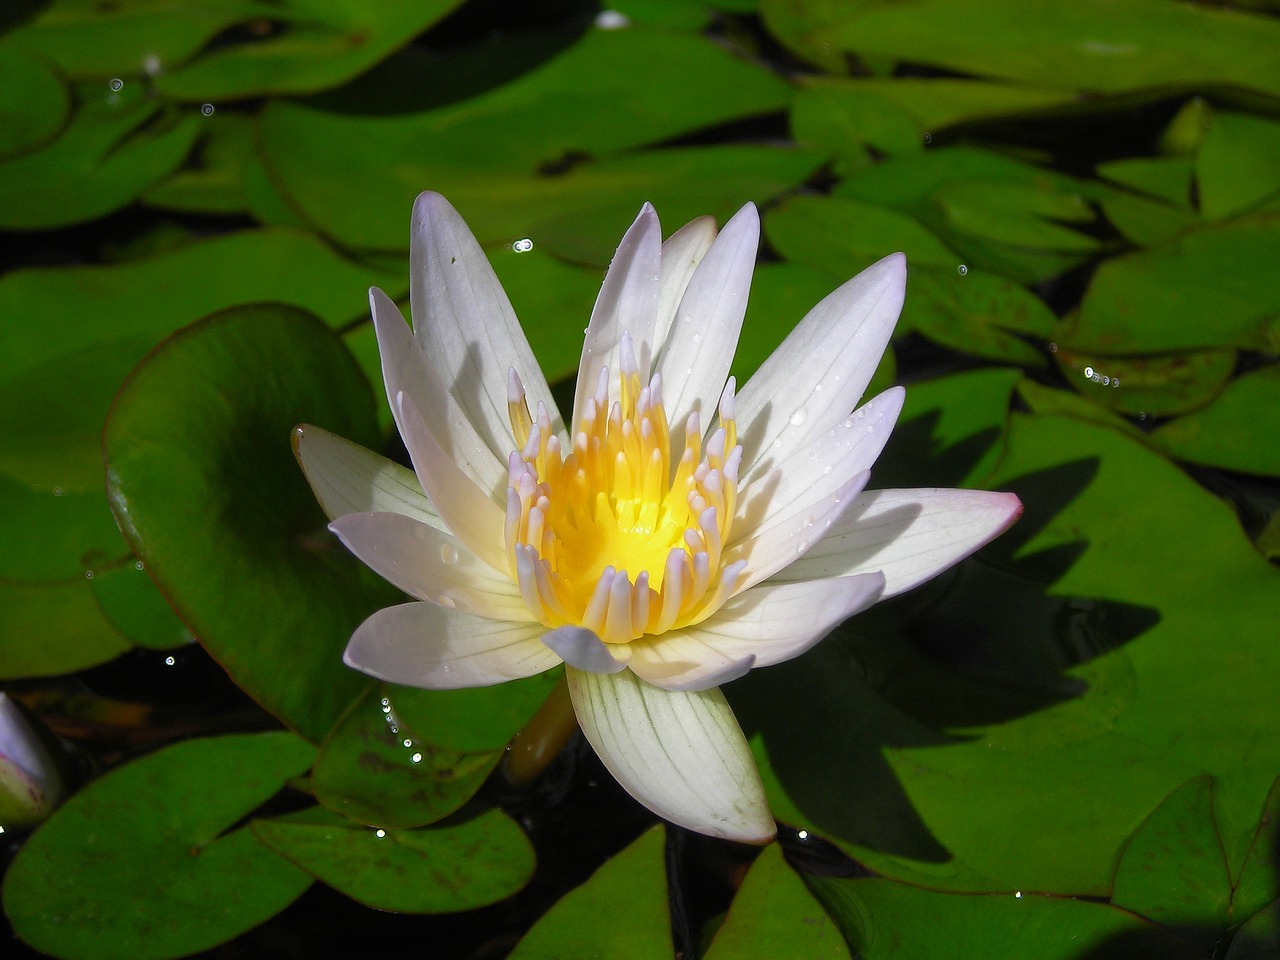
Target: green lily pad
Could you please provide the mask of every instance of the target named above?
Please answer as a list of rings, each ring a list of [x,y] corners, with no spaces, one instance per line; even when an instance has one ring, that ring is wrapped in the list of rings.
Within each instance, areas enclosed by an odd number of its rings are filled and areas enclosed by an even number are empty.
[[[885,79],[868,77],[852,79],[819,76],[799,78],[801,86],[791,109],[792,135],[801,142],[828,146],[844,156],[857,155],[857,146],[868,143],[884,153],[915,152],[925,148],[925,134],[933,135],[959,123],[988,121],[1002,116],[1035,113],[1071,101],[1061,91],[968,79],[899,77]]]
[[[369,385],[335,334],[312,316],[281,305],[261,305],[220,312],[169,339],[136,370],[116,400],[103,437],[110,502],[127,540],[193,632],[244,691],[308,738],[318,742],[368,683],[341,663],[341,652],[354,628],[372,611],[393,602],[399,594],[348,556],[324,530],[326,522],[291,454],[288,438],[295,423],[308,420],[370,447],[378,442]]]
[[[1200,219],[1193,211],[1136,194],[1117,192],[1100,198],[1099,205],[1109,222],[1121,235],[1134,244],[1141,247],[1153,246],[1171,241],[1180,234],[1200,224]]]
[[[534,871],[534,850],[521,829],[501,811],[490,810],[474,817],[426,829],[410,830],[371,828],[353,823],[318,807],[284,817],[253,821],[252,834],[278,854],[345,895],[374,909],[405,913],[448,913],[475,909],[503,899],[521,890]]]
[[[991,270],[1027,284],[1046,280],[1082,263],[1096,244],[1082,234],[1049,221],[1065,216],[1075,220],[1109,192],[1109,188],[974,147],[957,146],[898,156],[855,172],[835,188],[834,194],[892,207],[912,216],[958,253],[967,267]]]
[[[962,267],[949,269],[925,266],[912,270],[910,277],[910,294],[904,307],[905,321],[929,339],[958,351],[999,361],[1027,366],[1044,366],[1045,358],[1041,351],[1012,333],[1017,333],[1039,339],[1048,337],[1056,323],[1056,317],[1044,302],[1021,286],[1006,278]]]
[[[112,771],[70,798],[25,844],[5,877],[3,904],[16,933],[34,948],[65,958],[153,960],[181,956],[214,947],[274,916],[301,895],[312,879],[256,841],[248,829],[231,827],[309,766],[314,750],[293,734],[269,733],[218,737],[178,743]]]
[[[1078,351],[1106,353],[1159,353],[1231,346],[1270,353],[1280,353],[1280,291],[1273,280],[1280,269],[1280,214],[1262,214],[1188,232],[1171,243],[1104,261],[1094,274],[1071,330],[1058,341]]]
[[[1211,953],[1230,922],[1229,905],[1231,892],[1223,848],[1216,833],[1212,805],[1212,784],[1208,777],[1200,777],[1175,790],[1142,824],[1127,844],[1115,873],[1111,902],[1174,930],[1206,954]]]
[[[663,827],[655,826],[602,866],[586,883],[567,894],[538,920],[510,955],[513,960],[562,960],[566,944],[572,944],[575,954],[606,960],[669,960],[673,953],[667,901]]]
[[[207,49],[177,69],[157,76],[155,83],[160,92],[184,100],[228,100],[275,93],[304,93],[336,87],[376,64],[456,8],[462,0],[387,0],[374,4],[285,2],[271,7],[268,15],[276,28],[269,35]]]
[[[797,960],[849,960],[851,954],[839,930],[801,880],[784,860],[779,846],[775,844],[764,849],[754,863],[734,898],[729,913],[705,956],[707,960],[770,960],[783,956]]]
[[[9,441],[0,450],[0,468],[39,490],[100,491],[102,480],[100,435],[109,404],[121,381],[159,339],[209,313],[241,303],[270,300],[295,304],[315,312],[335,326],[367,313],[367,287],[376,283],[395,296],[408,287],[407,269],[390,274],[345,259],[312,236],[287,228],[266,228],[190,243],[151,257],[117,264],[16,270],[0,278],[0,315],[31,320],[0,325],[0,349],[8,359],[0,381],[0,418]],[[67,382],[78,384],[74,392],[64,389]]]
[[[817,877],[810,879],[810,887],[841,928],[857,955],[868,960],[925,960],[944,955],[1010,960],[1034,957],[1044,960],[1076,960],[1080,958],[1162,958],[1166,960],[1193,960],[1200,955],[1169,934],[1112,905],[1017,890],[975,895],[937,892],[878,878],[846,880]]]
[[[71,98],[68,89],[46,60],[12,43],[2,43],[0,47],[0,159],[7,159],[33,150],[52,139],[65,124],[71,109]]]
[[[80,104],[60,137],[40,149],[0,162],[0,228],[14,230],[50,229],[93,220],[126,205],[181,164],[198,136],[200,116],[161,116],[159,104],[147,97],[140,85],[124,85],[118,92],[105,83],[79,91]]]
[[[1262,475],[1280,475],[1280,451],[1274,441],[1280,433],[1280,368],[1273,365],[1254,370],[1233,379],[1213,402],[1204,408],[1163,425],[1151,434],[1150,442],[1180,460]]]
[[[62,490],[36,491],[0,473],[0,522],[7,533],[0,541],[0,579],[24,582],[83,578],[96,568],[123,558],[128,552],[99,490],[81,493]]]
[[[5,680],[70,673],[112,660],[130,648],[130,644],[104,616],[96,603],[89,582],[83,579],[72,582],[29,584],[0,583],[0,679]]]
[[[135,644],[152,649],[166,650],[192,643],[196,639],[179,619],[146,573],[142,562],[131,557],[113,567],[97,571],[90,582],[94,596],[101,610],[113,627]]]
[[[358,117],[327,113],[295,104],[273,103],[262,114],[260,143],[264,160],[273,178],[312,222],[350,246],[402,250],[408,241],[407,218],[414,196],[427,185],[449,197],[467,216],[482,243],[509,242],[527,235],[539,239],[532,226],[555,213],[580,177],[556,176],[582,156],[597,156],[679,136],[703,127],[783,108],[790,89],[769,72],[736,59],[706,39],[639,26],[619,31],[590,30],[569,49],[514,81],[463,102],[408,116]],[[470,212],[472,196],[492,206],[499,228]],[[624,176],[612,173],[612,192],[633,187]],[[698,76],[699,97],[687,97],[687,76]],[[350,203],[352,183],[360,184],[360,203]],[[633,201],[628,193],[625,206],[637,208],[647,195]],[[541,215],[529,218],[527,208],[536,203]],[[637,86],[636,76],[650,78]]]
[[[1274,868],[1274,853],[1280,833],[1280,778],[1276,779],[1268,795],[1242,868],[1233,878],[1231,913],[1234,920],[1274,906],[1274,902],[1280,894],[1280,881]]]
[[[192,161],[144,193],[141,199],[149,205],[166,209],[194,213],[223,214],[245,213],[249,210],[243,185],[244,170],[253,152],[254,116],[225,109],[217,111],[212,104],[204,104],[200,111],[204,118]]]
[[[1205,216],[1216,219],[1240,213],[1280,191],[1280,123],[1248,114],[1220,111],[1214,114],[1213,120],[1195,158],[1195,170],[1200,209]]]
[[[1225,84],[1272,94],[1280,93],[1280,28],[1272,18],[1217,8],[1170,5],[1160,0],[1090,0],[1065,6],[1048,0],[988,0],[978,15],[967,0],[922,0],[909,6],[874,2],[852,5],[836,0],[798,0],[766,6],[768,14],[785,11],[783,23],[767,16],[770,27],[784,26],[779,38],[805,57],[824,44],[830,52],[845,51],[869,58],[927,65],[966,75],[1023,81],[1055,89],[1110,93],[1181,84]]]
[[[999,243],[1022,247],[1069,252],[1091,252],[1099,246],[1097,240],[1063,224],[1090,224],[1096,215],[1081,194],[1058,191],[1042,181],[1034,184],[1016,183],[1011,184],[996,180],[972,179],[944,185],[933,194],[934,199],[956,231]]]
[[[880,874],[936,888],[1108,895],[1117,854],[1138,823],[1178,785],[1205,774],[1215,779],[1215,821],[1231,876],[1239,873],[1257,834],[1258,813],[1280,763],[1280,749],[1268,733],[1280,719],[1271,679],[1280,665],[1273,632],[1280,608],[1277,572],[1254,552],[1232,510],[1163,458],[1117,431],[1068,417],[1013,415],[998,471],[981,480],[983,487],[1017,490],[1027,508],[1022,520],[987,552],[999,561],[968,564],[924,592],[864,616],[798,660],[752,673],[728,688],[737,714],[752,738],[775,816],[833,840]],[[911,410],[898,432],[915,436]],[[880,460],[902,458],[892,443]],[[1241,737],[1258,746],[1242,753]]]
[[[911,268],[925,264],[956,268],[963,259],[912,217],[889,208],[838,197],[802,196],[791,197],[767,211],[763,226],[768,242],[788,260],[823,269],[834,276],[848,278],[890,253],[897,251],[905,253]]]
[[[457,810],[473,796],[502,757],[501,750],[465,753],[421,741],[403,722],[393,703],[398,704],[408,692],[379,685],[360,698],[324,740],[311,781],[318,802],[352,820],[381,827],[417,827],[432,824]]]
[[[441,691],[386,685],[382,689],[400,723],[413,739],[466,754],[481,754],[503,750],[511,739],[528,723],[561,680],[562,671],[555,669],[534,676],[493,686]]]
[[[25,47],[38,51],[56,63],[65,75],[80,78],[128,78],[128,82],[141,82],[136,73],[147,68],[156,73],[188,59],[214,36],[240,22],[274,15],[276,8],[253,0],[211,0],[195,6],[169,4],[161,0],[139,0],[108,4],[88,4],[75,0],[55,0],[12,36]]]
[[[1105,356],[1081,352],[1060,346],[1054,356],[1069,383],[1095,402],[1123,413],[1141,416],[1165,416],[1182,413],[1203,407],[1224,390],[1236,365],[1236,353],[1232,350],[1219,350],[1139,357]]]
[[[1033,413],[1070,416],[1120,431],[1141,440],[1145,435],[1129,421],[1109,408],[1093,401],[1075,392],[1047,387],[1025,377],[1017,386],[1018,395]]]
[[[1192,186],[1194,171],[1192,158],[1188,156],[1167,156],[1163,157],[1138,157],[1126,158],[1101,164],[1097,168],[1097,173],[1105,179],[1189,210],[1191,206]]]

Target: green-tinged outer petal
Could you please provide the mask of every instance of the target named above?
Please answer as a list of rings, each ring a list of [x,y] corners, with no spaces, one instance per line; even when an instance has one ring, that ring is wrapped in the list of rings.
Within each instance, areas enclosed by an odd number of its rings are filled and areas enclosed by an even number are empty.
[[[294,452],[321,507],[330,519],[352,513],[377,512],[393,512],[419,521],[442,531],[447,529],[423,493],[413,471],[339,436],[311,424],[295,427],[293,438]]]
[[[648,684],[627,670],[615,675],[589,674],[570,667],[565,670],[571,696],[581,729],[610,772],[633,797],[664,819],[704,834],[747,843],[766,843],[773,839],[776,830],[749,747],[728,704],[718,689],[693,692],[671,692]]]

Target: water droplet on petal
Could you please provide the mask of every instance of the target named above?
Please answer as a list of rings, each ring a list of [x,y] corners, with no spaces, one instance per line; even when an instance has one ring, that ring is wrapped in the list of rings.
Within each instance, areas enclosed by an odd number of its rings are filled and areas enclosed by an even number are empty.
[[[807,412],[805,408],[801,407],[794,411],[789,419],[790,424],[797,427],[801,426],[807,421]]]
[[[445,544],[440,547],[440,556],[443,563],[450,566],[458,564],[459,559],[459,554],[457,549],[451,544]]]
[[[446,595],[441,595],[436,602],[443,608],[450,609],[456,608],[456,602],[450,597]]]

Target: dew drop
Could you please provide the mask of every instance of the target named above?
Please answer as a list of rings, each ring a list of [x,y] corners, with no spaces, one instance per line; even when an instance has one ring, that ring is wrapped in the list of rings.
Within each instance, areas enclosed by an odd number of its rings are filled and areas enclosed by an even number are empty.
[[[523,253],[531,251],[534,246],[532,239],[525,237],[517,240],[512,243],[511,248],[515,253]]]
[[[419,752],[415,752],[411,757],[411,762],[416,764],[421,763],[423,759],[423,755]]]
[[[802,406],[792,413],[789,419],[790,424],[797,427],[801,426],[807,421],[807,411]]]
[[[404,739],[402,742],[404,747],[409,748],[413,747],[413,743],[411,739]]]
[[[797,546],[796,550],[797,554],[802,554],[806,552],[810,544],[806,541],[801,541]]]
[[[385,838],[386,834],[385,829],[379,828],[375,830],[375,836],[378,838]]]
[[[207,117],[212,115],[215,111],[215,106],[211,103],[204,103],[201,107],[202,114]]]
[[[932,143],[932,133],[926,132],[922,135],[923,144],[928,145]]]
[[[137,571],[144,571],[144,565],[142,560],[136,561],[134,566]]]
[[[967,265],[963,263],[957,266],[957,271],[960,276],[964,276],[968,274],[968,269]]]
[[[1094,368],[1091,366],[1086,366],[1084,369],[1084,376],[1087,378],[1092,379],[1095,374]]]
[[[118,92],[123,88],[124,84],[123,80],[119,78],[112,78],[109,84],[110,89],[114,92]]]
[[[450,597],[446,595],[441,595],[437,601],[438,605],[447,609],[452,609],[456,607],[456,602]]]
[[[90,580],[94,579],[94,572],[91,570],[87,570],[85,573],[85,579]]]
[[[440,547],[440,556],[443,563],[450,566],[458,564],[459,559],[458,549],[451,544],[445,544]]]
[[[176,658],[171,655],[165,657],[164,662],[166,666],[174,666],[176,663]]]

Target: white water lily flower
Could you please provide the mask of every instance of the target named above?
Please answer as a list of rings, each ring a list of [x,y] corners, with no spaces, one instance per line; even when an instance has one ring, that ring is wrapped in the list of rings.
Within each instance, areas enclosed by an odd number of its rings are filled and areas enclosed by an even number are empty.
[[[365,563],[418,601],[381,610],[360,625],[345,652],[346,663],[380,679],[432,689],[487,685],[537,674],[563,662],[574,709],[583,733],[623,787],[660,817],[705,834],[766,843],[776,831],[748,745],[718,686],[751,670],[797,657],[856,611],[927,580],[991,539],[1015,519],[1021,506],[1012,494],[951,490],[862,491],[903,403],[903,389],[891,388],[855,410],[885,348],[904,299],[905,260],[895,254],[865,270],[819,303],[740,391],[728,374],[744,317],[760,232],[756,208],[748,203],[718,234],[711,218],[696,219],[663,242],[655,210],[647,204],[620,242],[587,327],[568,431],[498,278],[464,221],[441,196],[426,192],[416,200],[412,228],[412,334],[394,303],[376,288],[370,294],[387,393],[415,472],[313,427],[300,427],[294,439],[300,461],[339,538]]]
[[[57,763],[34,726],[17,704],[4,693],[0,693],[0,835],[9,829],[31,827],[48,817],[62,799],[64,791],[63,777]]]

